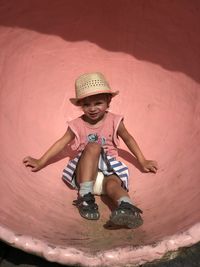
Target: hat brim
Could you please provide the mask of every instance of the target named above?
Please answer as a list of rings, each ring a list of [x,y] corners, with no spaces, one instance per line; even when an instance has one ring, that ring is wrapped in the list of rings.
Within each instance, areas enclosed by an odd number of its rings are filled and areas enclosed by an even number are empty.
[[[72,104],[76,106],[80,106],[80,101],[85,98],[91,96],[101,94],[109,94],[113,97],[114,97],[119,94],[119,91],[114,91],[116,92],[105,92],[99,93],[101,92],[94,93],[94,92],[85,96],[82,98],[71,98],[69,99]]]

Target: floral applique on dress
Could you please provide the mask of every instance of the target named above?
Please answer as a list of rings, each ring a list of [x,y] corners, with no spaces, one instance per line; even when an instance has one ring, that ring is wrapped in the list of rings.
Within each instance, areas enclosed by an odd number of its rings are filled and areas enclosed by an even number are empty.
[[[90,142],[95,142],[103,146],[104,145],[106,144],[106,138],[104,137],[97,136],[99,135],[96,133],[93,134],[89,134],[87,137],[87,141]]]

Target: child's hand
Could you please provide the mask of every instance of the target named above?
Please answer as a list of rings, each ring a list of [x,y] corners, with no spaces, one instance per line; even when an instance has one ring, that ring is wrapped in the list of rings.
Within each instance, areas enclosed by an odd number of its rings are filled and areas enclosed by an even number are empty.
[[[158,169],[158,165],[156,161],[149,160],[145,160],[141,163],[142,169],[146,172],[151,172],[156,173]]]
[[[30,167],[32,172],[36,172],[43,168],[43,165],[39,159],[37,159],[27,156],[29,157],[25,157],[23,160],[23,162],[26,167]]]

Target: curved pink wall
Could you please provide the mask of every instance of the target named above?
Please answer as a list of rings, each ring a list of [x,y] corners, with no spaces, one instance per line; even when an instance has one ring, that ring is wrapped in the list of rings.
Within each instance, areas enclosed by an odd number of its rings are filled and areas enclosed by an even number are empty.
[[[94,1],[62,0],[58,1],[36,0],[22,1],[7,0],[0,3],[0,91],[0,165],[0,238],[10,244],[24,250],[64,264],[80,264],[92,266],[124,266],[128,264],[140,264],[159,258],[168,251],[193,244],[200,240],[199,210],[200,196],[199,192],[200,162],[199,146],[200,142],[200,35],[199,31],[200,19],[200,1],[150,1],[108,0]],[[126,125],[135,137],[147,158],[157,159],[160,167],[157,175],[141,173],[136,164],[130,165],[132,158],[122,143],[120,154],[130,167],[131,177],[130,194],[144,212],[144,225],[136,230],[121,230],[111,231],[104,229],[103,225],[109,216],[109,207],[98,198],[102,218],[96,223],[81,219],[77,211],[71,204],[77,193],[70,190],[61,180],[62,169],[67,161],[66,152],[59,156],[60,160],[37,173],[32,173],[22,165],[22,159],[27,155],[38,157],[58,138],[63,134],[66,128],[66,122],[80,114],[80,110],[75,108],[69,103],[68,98],[74,96],[74,79],[82,73],[97,70],[103,72],[107,77],[114,90],[120,90],[120,95],[112,101],[111,111],[125,114]]]

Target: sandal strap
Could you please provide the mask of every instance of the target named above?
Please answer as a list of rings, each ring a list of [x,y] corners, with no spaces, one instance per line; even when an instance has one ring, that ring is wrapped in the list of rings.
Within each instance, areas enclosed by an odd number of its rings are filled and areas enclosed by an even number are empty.
[[[121,210],[125,210],[123,209],[128,210],[130,210],[135,213],[139,214],[140,212],[142,215],[143,211],[142,210],[135,206],[127,202],[122,201],[120,205],[120,206],[116,209],[120,211]]]
[[[81,197],[80,197],[76,200],[73,201],[73,205],[77,206],[75,207],[80,207],[80,205],[83,209],[85,208],[87,210],[94,210],[94,209],[98,210],[98,206],[95,202],[95,200],[94,196],[90,193],[89,193],[85,195]],[[83,202],[86,202],[87,204],[88,205],[83,205]]]

